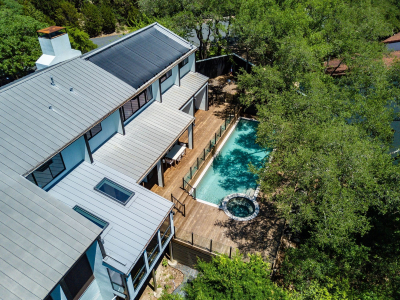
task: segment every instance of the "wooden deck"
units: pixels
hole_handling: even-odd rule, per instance
[[[165,187],[161,188],[156,184],[152,185],[151,190],[167,199],[171,200],[171,193],[186,204],[186,217],[177,211],[174,217],[174,222],[177,233],[177,237],[190,242],[193,233],[194,244],[210,249],[210,239],[213,240],[212,250],[222,253],[229,253],[230,247],[237,249],[242,253],[253,253],[257,252],[272,261],[275,255],[283,227],[284,221],[275,217],[272,205],[260,201],[260,215],[251,221],[240,222],[230,219],[224,212],[213,206],[196,201],[181,189],[182,180],[212,137],[224,120],[224,113],[225,105],[211,106],[208,112],[198,110],[195,115],[196,119],[194,130],[194,149],[187,149],[187,153],[178,165],[168,168],[164,173],[164,181]],[[187,143],[187,133],[179,141]]]

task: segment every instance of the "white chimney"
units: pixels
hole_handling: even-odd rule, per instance
[[[68,35],[65,28],[56,26],[51,26],[37,31],[39,36],[39,42],[41,46],[42,52],[42,56],[36,61],[36,65],[38,70],[46,68],[50,66],[58,63],[81,55],[81,51],[72,49],[71,46]]]

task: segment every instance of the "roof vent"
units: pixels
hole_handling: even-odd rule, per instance
[[[54,86],[55,86],[55,83],[53,77],[52,76],[50,77],[51,81],[51,85]]]
[[[71,88],[70,86],[70,92],[73,92],[74,91],[72,86]]]

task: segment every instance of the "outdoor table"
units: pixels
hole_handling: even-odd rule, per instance
[[[176,163],[176,162],[180,155],[182,155],[186,148],[185,146],[180,146],[182,145],[176,144],[168,153],[165,157],[171,159]]]

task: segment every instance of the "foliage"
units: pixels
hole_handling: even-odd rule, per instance
[[[159,299],[162,300],[184,300],[184,298],[178,294],[168,294],[165,289]]]
[[[56,12],[57,10],[60,6],[60,3],[64,0],[30,0],[37,10],[39,10],[47,16],[54,20],[56,16]]]
[[[100,10],[103,20],[103,32],[107,34],[115,32],[116,24],[116,20],[113,12],[111,7],[107,5],[103,4],[100,8]]]
[[[270,268],[269,264],[263,261],[260,255],[249,255],[249,262],[244,261],[242,255],[237,254],[230,258],[224,255],[214,257],[211,262],[199,261],[196,267],[201,274],[195,279],[185,289],[187,295],[187,299],[242,299],[240,300],[250,299],[254,300],[259,299],[289,299],[289,294],[281,288],[277,287],[270,279]]]
[[[212,43],[217,47],[216,54],[220,55],[224,46],[226,45],[226,41],[223,37],[229,30],[232,18],[236,12],[238,1],[234,0],[221,1],[211,0],[192,1],[178,0],[169,1],[165,0],[138,0],[139,6],[142,12],[149,16],[153,16],[159,19],[163,19],[166,24],[175,32],[185,38],[195,35],[198,39],[200,43],[199,48],[198,55],[200,59],[204,59],[208,57],[208,51]]]
[[[169,266],[168,265],[168,260],[165,258],[163,258],[162,262],[162,266],[165,267]]]
[[[0,5],[0,12],[0,76],[10,76],[15,79],[26,75],[35,64],[36,60],[40,57],[41,51],[36,31],[47,26],[48,25],[38,21],[29,16],[22,15],[23,11],[23,7],[17,3],[13,9],[5,8],[7,5]]]
[[[80,18],[79,14],[77,10],[72,3],[71,3],[67,1],[62,1],[64,2],[61,2],[59,7],[56,11],[55,17],[56,23],[60,26],[67,26],[76,28],[80,28],[79,19]]]
[[[87,2],[83,4],[82,13],[84,17],[84,26],[85,30],[89,35],[90,37],[94,37],[100,34],[102,30],[103,26],[103,22],[102,15],[99,8],[95,5],[91,3]]]
[[[97,48],[97,45],[92,42],[89,38],[89,36],[87,33],[76,28],[67,28],[70,42],[73,49],[79,50],[83,53],[85,53]]]
[[[378,3],[367,1],[318,0],[292,1],[250,1],[243,3],[233,28],[240,38],[240,43],[261,66],[252,68],[253,73],[239,75],[239,89],[245,89],[240,99],[244,105],[257,105],[259,122],[257,141],[265,148],[275,147],[271,162],[263,168],[252,170],[258,174],[262,190],[275,204],[281,215],[286,218],[293,233],[299,235],[303,243],[298,248],[288,250],[280,274],[286,287],[293,287],[300,293],[296,296],[305,299],[323,298],[332,299],[399,299],[399,250],[398,239],[400,220],[397,216],[400,197],[399,181],[400,173],[389,152],[393,140],[392,123],[399,105],[399,64],[394,64],[390,69],[381,62],[386,50],[380,40],[392,33],[394,21],[386,19]],[[326,62],[336,58],[347,66],[346,76],[334,79],[326,73]]]

